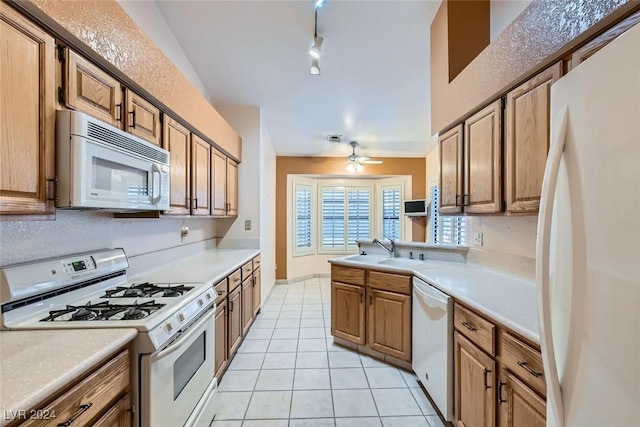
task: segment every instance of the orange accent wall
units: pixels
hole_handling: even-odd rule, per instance
[[[462,0],[450,1],[444,1],[442,7],[446,7],[447,11],[448,49],[448,63],[449,81],[453,80],[478,54],[490,44],[490,2],[486,0]]]
[[[276,160],[276,263],[278,267],[276,273],[276,279],[287,279],[287,258],[286,247],[288,230],[286,220],[287,176],[291,174],[324,175],[338,175],[343,176],[347,175],[345,157],[287,157],[279,156]],[[426,158],[379,158],[385,162],[380,165],[365,165],[359,176],[374,175],[412,175],[412,199],[426,199]],[[424,223],[414,222],[412,229],[412,241],[425,241],[425,228]]]

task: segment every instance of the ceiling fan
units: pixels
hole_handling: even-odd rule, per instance
[[[347,169],[351,172],[359,172],[362,165],[378,165],[383,163],[383,160],[374,160],[369,157],[356,155],[355,150],[358,145],[357,141],[351,141],[350,144],[352,148],[352,153],[347,157],[348,163]]]

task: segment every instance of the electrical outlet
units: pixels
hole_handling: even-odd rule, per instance
[[[479,232],[475,232],[474,235],[474,244],[477,246],[483,246],[483,233]]]
[[[245,220],[244,226],[245,224],[245,230],[251,230],[251,220]]]

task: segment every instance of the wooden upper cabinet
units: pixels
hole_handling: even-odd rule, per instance
[[[461,213],[463,208],[462,204],[463,186],[462,174],[463,174],[463,128],[462,124],[444,133],[439,137],[440,159],[440,213],[445,214],[450,214]]]
[[[192,186],[191,184],[192,193],[191,197],[192,201],[191,215],[210,215],[210,163],[211,159],[210,152],[211,148],[210,144],[196,135],[192,135],[191,165],[192,175]]]
[[[227,216],[238,216],[238,163],[231,159],[227,157],[227,190],[226,194],[227,198]]]
[[[163,135],[163,147],[170,152],[170,165],[171,169],[170,180],[170,209],[164,213],[168,214],[173,214],[188,215],[190,212],[190,143],[191,138],[190,133],[187,129],[176,121],[165,115]]]
[[[331,325],[332,335],[358,344],[365,344],[365,288],[360,286],[349,285],[333,281],[331,285],[331,314],[332,318]]]
[[[505,160],[506,170],[505,185],[506,211],[514,213],[537,213],[539,206],[544,171],[549,147],[550,129],[550,89],[552,84],[560,78],[562,70],[562,63],[557,63],[507,94],[506,114],[506,141]]]
[[[572,70],[597,52],[612,41],[635,25],[640,21],[640,12],[636,12],[616,25],[588,42],[584,45],[580,47],[571,54],[570,69]]]
[[[0,214],[51,214],[55,212],[53,180],[55,176],[54,131],[55,117],[55,43],[53,38],[2,2],[0,6]]]
[[[495,374],[495,361],[481,350],[456,331],[454,335],[455,339],[455,363],[454,367],[455,377],[455,419],[459,427],[495,427],[495,391],[496,387]]]
[[[368,288],[369,301],[367,334],[368,344],[372,349],[407,361],[411,361],[411,296]]]
[[[464,143],[465,171],[464,176],[465,188],[463,202],[466,213],[497,213],[501,211],[502,205],[502,101],[498,100],[466,120],[464,124]]]
[[[221,152],[212,147],[211,152],[211,214],[218,216],[225,216],[227,212],[227,202],[226,198],[227,188],[227,170],[227,157]]]
[[[160,146],[161,144],[161,131],[160,110],[152,104],[147,101],[131,90],[127,88],[125,92],[126,115],[125,116],[125,130],[154,144]]]
[[[498,392],[500,413],[499,414],[499,427],[518,427],[522,426],[533,427],[546,427],[546,402],[524,383],[508,371],[503,371],[500,383],[498,385],[500,388]]]
[[[65,102],[68,107],[82,111],[117,127],[122,127],[123,113],[123,89],[120,83],[107,73],[73,51],[66,49],[65,78],[66,93]]]

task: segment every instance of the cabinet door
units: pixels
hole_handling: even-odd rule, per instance
[[[470,213],[497,213],[501,211],[502,205],[502,101],[498,100],[466,120],[464,126],[464,142],[465,170],[464,174],[465,188],[463,201],[465,212]]]
[[[411,361],[411,296],[399,294],[369,288],[368,331],[368,345],[375,350],[407,361]]]
[[[67,48],[66,53],[65,82],[66,88],[66,105],[71,108],[82,111],[115,126],[122,128],[123,112],[122,104],[123,92],[122,87],[118,81],[107,73]]]
[[[91,426],[95,427],[129,427],[133,425],[132,418],[134,413],[131,401],[130,394],[127,394],[115,404],[101,417]]]
[[[0,7],[0,214],[53,214],[55,210],[53,180],[55,176],[54,135],[55,113],[55,43],[53,38],[16,12],[3,2]]]
[[[462,140],[463,129],[462,124],[444,133],[439,137],[440,159],[440,213],[445,214],[461,213],[463,208],[462,204],[463,188],[463,138]]]
[[[170,182],[170,209],[164,213],[169,214],[189,215],[190,211],[190,132],[176,121],[166,116],[164,125],[163,138],[163,147],[170,152],[171,171]]]
[[[250,277],[242,283],[242,332],[243,336],[247,333],[252,322],[253,316],[253,279],[254,278]]]
[[[220,382],[222,372],[225,368],[228,360],[228,332],[227,328],[228,320],[228,311],[227,302],[226,299],[216,306],[215,323],[215,375]]]
[[[238,163],[227,157],[227,169],[226,167],[227,175],[227,216],[238,216]]]
[[[550,129],[550,89],[552,84],[561,77],[562,63],[556,64],[507,94],[506,115],[506,140],[505,161],[506,169],[505,186],[506,208],[508,212],[521,213],[537,213],[539,206],[544,171],[549,147]]]
[[[210,215],[210,164],[211,158],[210,153],[211,145],[196,135],[192,135],[192,156],[191,160],[192,178],[192,185],[191,183],[192,193],[191,197],[192,203],[191,215]]]
[[[456,331],[455,336],[455,418],[459,427],[495,427],[495,361]]]
[[[500,416],[499,427],[518,427],[522,426],[533,427],[546,427],[546,404],[544,400],[537,395],[534,391],[508,371],[503,371],[501,381],[498,386],[500,387],[499,394]]]
[[[241,342],[242,334],[242,316],[241,293],[242,289],[239,285],[234,291],[229,294],[228,303],[229,316],[228,333],[229,338],[228,342],[229,348],[228,355],[229,359],[236,351]]]
[[[125,91],[126,114],[124,119],[126,131],[142,138],[156,145],[161,146],[161,135],[160,110],[131,90],[127,88]]]
[[[211,151],[211,194],[211,215],[224,216],[227,214],[227,199],[226,195],[227,191],[227,159],[225,155],[219,151],[212,148]]]
[[[253,312],[254,318],[259,313],[261,306],[261,271],[259,268],[253,271]]]
[[[331,311],[332,320],[331,325],[332,331],[332,335],[358,344],[365,344],[365,288],[360,286],[349,285],[337,282],[332,282],[331,305]]]

